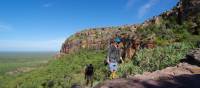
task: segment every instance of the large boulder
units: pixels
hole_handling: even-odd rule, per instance
[[[200,1],[198,0],[179,0],[181,1],[177,4],[179,5],[177,6],[180,11],[179,11],[181,14],[183,19],[189,19],[187,20],[195,19],[197,15],[198,16],[200,13]]]
[[[185,61],[191,64],[194,64],[200,66],[200,48],[198,48],[191,50],[186,56]]]

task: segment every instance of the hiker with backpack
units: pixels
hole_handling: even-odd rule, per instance
[[[119,44],[121,40],[119,39],[121,38],[117,37],[112,41],[110,43],[110,47],[109,45],[108,51],[107,62],[109,66],[109,70],[111,74],[110,73],[110,77],[111,79],[116,78],[116,72],[118,68],[118,64],[124,61],[122,60],[121,55],[121,50],[118,44]]]
[[[91,64],[87,65],[87,67],[85,69],[85,75],[86,85],[88,86],[89,83],[91,83],[91,88],[93,85],[93,80],[94,72],[94,68],[92,64]]]

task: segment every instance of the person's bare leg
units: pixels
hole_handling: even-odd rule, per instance
[[[92,76],[91,83],[91,87],[93,87],[93,78]]]
[[[86,86],[88,86],[89,82],[88,78],[87,80],[86,78]]]

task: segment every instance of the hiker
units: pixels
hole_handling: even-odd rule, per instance
[[[94,72],[94,68],[92,64],[91,64],[87,65],[87,66],[85,70],[85,77],[87,87],[90,81],[91,84],[91,88],[93,85],[93,78]]]
[[[118,63],[123,62],[122,57],[121,59],[121,54],[120,49],[118,45],[119,41],[115,41],[115,39],[113,42],[112,40],[108,50],[108,54],[107,61],[109,66],[109,70],[111,74],[110,73],[111,79],[116,78],[116,72],[118,67]]]

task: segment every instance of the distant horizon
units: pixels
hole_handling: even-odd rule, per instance
[[[17,52],[23,51],[27,52],[34,51],[59,51],[63,42],[70,36],[78,32],[89,28],[117,26],[126,25],[138,24],[144,22],[144,21],[160,14],[166,11],[172,9],[176,5],[179,0],[168,0],[164,1],[160,0],[89,0],[85,1],[81,0],[19,0],[21,1],[13,0],[0,0],[0,10],[2,14],[0,14],[0,51],[19,51]]]
[[[14,53],[16,52],[23,53],[36,52],[36,53],[41,52],[41,53],[45,52],[44,53],[48,52],[52,53],[51,52],[59,53],[59,51],[4,51],[0,51],[0,53],[8,53],[6,52],[11,53],[9,52]]]

